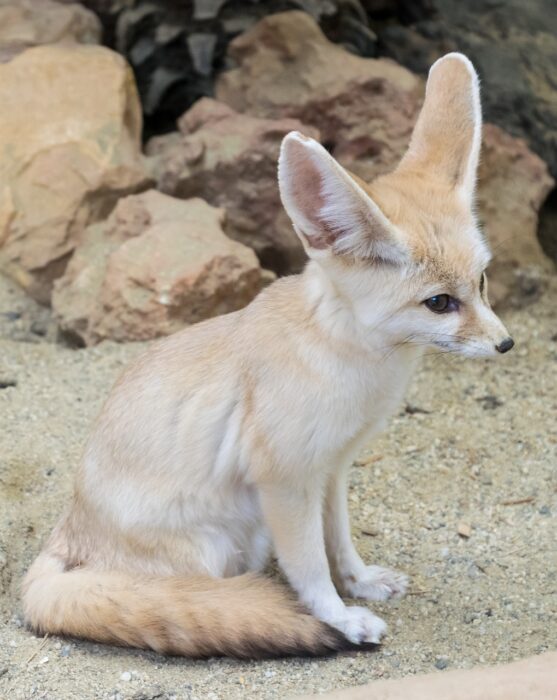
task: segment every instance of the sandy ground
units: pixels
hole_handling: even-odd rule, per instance
[[[390,633],[380,651],[327,659],[241,663],[229,659],[195,662],[70,640],[38,639],[22,628],[17,590],[22,576],[69,497],[74,469],[90,424],[117,373],[142,346],[108,344],[80,351],[52,342],[56,334],[48,316],[3,279],[0,284],[0,698],[70,699],[191,699],[281,698],[435,670],[495,663],[531,655],[557,647],[557,278],[552,278],[542,299],[524,309],[509,310],[505,318],[518,344],[513,352],[495,361],[468,361],[440,356],[428,358],[410,390],[406,407],[392,420],[388,431],[352,470],[350,499],[354,535],[365,560],[403,569],[413,577],[410,593],[402,602],[372,606],[389,622]]]

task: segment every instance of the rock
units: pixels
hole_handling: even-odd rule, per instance
[[[320,130],[323,143],[342,161],[365,160],[372,162],[375,175],[387,171],[405,148],[418,113],[422,91],[422,81],[407,70],[388,60],[365,59],[351,54],[327,40],[313,19],[304,13],[293,11],[266,17],[252,29],[234,40],[229,46],[229,57],[238,67],[220,75],[216,84],[216,97],[238,111],[269,118],[293,117]]]
[[[152,139],[147,146],[147,153],[152,155],[153,171],[159,190],[184,199],[199,196],[215,206],[224,208],[227,214],[225,229],[227,235],[254,249],[264,267],[282,273],[300,268],[306,256],[281,205],[276,178],[276,170],[281,140],[290,130],[299,130],[315,138],[319,138],[318,131],[293,119],[263,119],[237,113],[229,107],[212,99],[204,98],[182,116],[178,123],[181,132]]]
[[[284,11],[285,6],[307,12],[318,22],[329,38],[362,55],[374,55],[377,50],[376,36],[368,25],[366,14],[359,0],[289,0],[287,4],[282,0],[199,0],[187,2],[182,0],[86,0],[87,5],[101,16],[104,27],[105,43],[121,52],[133,67],[145,111],[145,130],[149,136],[171,131],[177,118],[200,97],[213,95],[213,84],[216,73],[222,69],[228,44],[238,34],[247,30],[266,15]]]
[[[89,44],[98,44],[101,39],[101,24],[96,15],[78,3],[61,4],[52,0],[0,0],[0,47],[13,46],[27,46],[49,44],[64,42],[75,42]]]
[[[472,529],[471,526],[467,523],[462,521],[458,523],[457,528],[458,535],[459,535],[464,538],[470,538],[470,537],[472,533]]]
[[[437,656],[434,665],[439,670],[443,670],[447,668],[449,664],[449,661],[447,656]]]
[[[484,127],[482,152],[479,172],[478,195],[479,215],[492,248],[493,258],[489,272],[489,295],[493,304],[500,304],[519,290],[519,297],[527,297],[526,290],[520,288],[522,281],[518,273],[520,269],[526,270],[533,265],[549,271],[553,266],[543,252],[537,237],[538,213],[548,193],[554,185],[546,164],[530,150],[522,139],[514,138],[495,125],[487,123]]]
[[[364,59],[350,54],[327,40],[310,17],[297,11],[267,17],[251,30],[231,43],[228,51],[238,67],[221,75],[217,84],[217,97],[237,109],[269,118],[294,117],[320,130],[322,141],[344,166],[367,181],[394,168],[405,150],[422,101],[423,85],[420,79],[388,60]],[[490,276],[490,295],[496,303],[503,301],[520,282],[516,274],[518,268],[533,265],[548,267],[548,261],[541,249],[536,236],[539,210],[553,182],[543,161],[532,153],[523,141],[510,136],[495,126],[487,124],[484,130],[484,144],[479,180],[479,212],[495,254]]]
[[[148,188],[149,181],[140,152],[141,112],[131,70],[121,57],[104,47],[76,45],[41,46],[30,49],[0,67],[0,153],[0,266],[38,301],[48,304],[53,280],[62,274],[79,235],[88,224],[107,217],[120,195]]]
[[[94,344],[106,338],[117,340],[144,340],[172,333],[189,324],[240,308],[249,302],[260,290],[265,278],[252,250],[226,237],[222,229],[224,212],[209,205],[201,199],[179,200],[151,189],[144,194],[122,198],[107,221],[88,227],[63,277],[54,283],[53,308],[62,330],[70,333],[86,344]]]

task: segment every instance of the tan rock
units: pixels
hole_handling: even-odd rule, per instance
[[[305,258],[302,248],[281,205],[276,177],[277,163],[281,140],[289,131],[299,130],[315,138],[319,138],[318,130],[293,119],[263,119],[240,114],[224,104],[205,97],[195,104],[179,121],[180,132],[152,139],[147,147],[147,153],[152,154],[152,167],[159,189],[180,198],[200,196],[215,206],[223,207],[227,212],[226,229],[227,235],[253,248],[264,266],[280,273],[300,268]]]
[[[516,272],[532,266],[545,269],[552,269],[552,263],[545,255],[540,245],[537,235],[539,211],[547,195],[555,184],[544,161],[532,152],[522,139],[514,138],[495,125],[485,124],[484,129],[478,188],[478,201],[479,215],[491,245],[493,256],[489,277],[489,294],[493,304],[501,303],[513,293],[519,283]]]
[[[100,21],[96,15],[78,3],[61,4],[52,0],[0,0],[0,46],[11,45],[38,45],[62,42],[74,42],[90,44],[96,44],[100,42],[102,29]]]
[[[218,77],[216,97],[238,110],[269,118],[294,117],[320,130],[322,140],[343,165],[367,181],[394,168],[405,150],[423,98],[423,83],[419,78],[391,61],[360,58],[329,42],[309,16],[298,12],[288,12],[267,17],[250,30],[233,41],[229,47],[229,56],[238,66]],[[549,264],[540,247],[537,238],[538,212],[553,182],[544,163],[530,151],[522,140],[513,138],[494,125],[486,125],[479,181],[479,212],[494,252],[494,262],[490,271],[490,295],[495,302],[502,302],[517,288],[517,268],[532,265],[545,267]]]
[[[359,57],[328,41],[315,21],[305,13],[291,11],[266,17],[251,30],[236,38],[229,46],[229,58],[238,64],[238,68],[222,73],[216,84],[216,97],[239,111],[270,118],[293,117],[320,130],[322,140],[339,159],[366,159],[372,160],[377,173],[387,171],[406,146],[419,109],[423,89],[421,79],[389,59],[368,59]]]
[[[131,71],[122,58],[105,47],[75,45],[42,46],[29,49],[0,68],[0,266],[40,302],[48,303],[53,280],[62,274],[79,235],[88,224],[106,217],[120,196],[147,187],[149,182],[140,153],[141,113],[137,94]]]
[[[472,527],[467,523],[462,521],[458,523],[457,528],[457,532],[461,537],[465,538],[469,538],[472,534]]]
[[[144,340],[172,333],[189,324],[240,308],[248,303],[260,290],[264,282],[264,276],[253,251],[226,236],[222,229],[224,212],[199,199],[181,200],[151,190],[142,194],[121,199],[108,220],[88,228],[63,277],[55,282],[52,304],[61,328],[77,337],[86,344],[94,344],[106,338],[117,340]]]
[[[557,683],[557,652],[550,651],[542,654],[510,663],[492,667],[480,667],[417,675],[395,680],[379,680],[357,687],[334,691],[324,694],[299,697],[297,700],[309,700],[317,697],[321,700],[555,700]]]

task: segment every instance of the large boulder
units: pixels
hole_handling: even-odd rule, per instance
[[[120,56],[105,48],[75,44],[42,46],[29,49],[0,67],[0,266],[40,302],[48,304],[53,280],[62,274],[80,233],[88,224],[106,217],[121,195],[147,188],[149,181],[140,152],[141,115],[139,102],[131,70]]]
[[[478,182],[478,212],[492,249],[493,259],[490,268],[490,298],[495,305],[512,296],[520,297],[526,291],[526,298],[531,291],[521,288],[534,283],[537,273],[535,269],[530,273],[530,268],[539,268],[550,270],[554,267],[542,250],[537,235],[539,211],[547,195],[555,184],[544,161],[531,151],[524,140],[513,137],[493,124],[485,124],[483,132],[483,140]]]
[[[217,84],[217,97],[238,110],[270,118],[294,117],[320,130],[322,140],[343,165],[367,181],[394,168],[405,150],[423,98],[423,81],[389,60],[364,59],[350,54],[328,41],[310,17],[298,12],[289,12],[266,18],[250,31],[234,40],[229,47],[230,59],[236,63],[235,68],[221,75]],[[548,262],[541,249],[537,238],[538,212],[553,182],[543,161],[529,150],[524,141],[512,137],[494,126],[486,125],[479,188],[479,209],[486,231],[495,251],[495,260],[491,274],[493,299],[498,303],[508,296],[517,282],[516,269],[521,266],[534,265],[546,267]]]
[[[389,169],[408,142],[419,108],[423,88],[421,79],[389,59],[365,59],[352,54],[327,40],[317,24],[309,15],[295,11],[268,16],[252,29],[236,38],[229,46],[229,58],[237,67],[221,74],[216,82],[216,97],[239,111],[266,118],[293,117],[319,129],[322,140],[336,157],[372,159],[378,173]]]
[[[52,301],[54,311],[61,328],[86,344],[94,344],[106,338],[122,341],[147,339],[170,334],[185,326],[244,306],[259,292],[266,278],[252,250],[228,238],[223,231],[224,212],[197,198],[184,201],[151,190],[142,194],[121,199],[107,221],[89,226],[63,277],[56,281]]]
[[[214,206],[223,207],[227,212],[225,232],[231,237],[253,248],[264,266],[276,272],[281,273],[301,267],[305,256],[281,204],[276,180],[277,164],[281,140],[289,131],[299,130],[315,138],[319,138],[318,130],[293,119],[263,119],[237,113],[228,106],[208,98],[202,98],[178,122],[180,132],[154,138],[147,144],[147,153],[151,155],[153,171],[159,190],[180,198],[202,197]]]
[[[0,47],[50,44],[62,42],[74,42],[90,44],[96,44],[100,42],[102,29],[100,21],[94,13],[77,3],[61,4],[52,0],[0,0]]]

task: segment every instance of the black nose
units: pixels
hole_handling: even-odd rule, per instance
[[[514,345],[514,341],[512,338],[508,337],[500,343],[501,344],[496,345],[496,350],[500,353],[505,353],[512,349]]]

